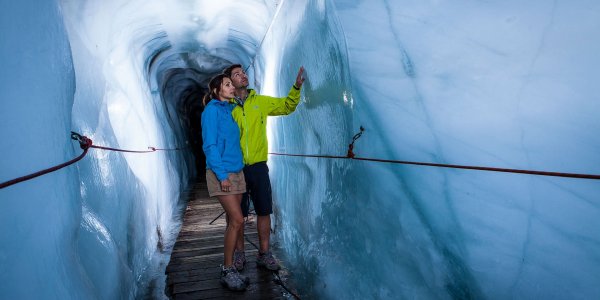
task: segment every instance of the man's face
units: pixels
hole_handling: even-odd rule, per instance
[[[247,87],[248,85],[248,78],[242,68],[234,68],[231,73],[231,79],[235,88]]]

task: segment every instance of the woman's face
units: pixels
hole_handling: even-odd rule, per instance
[[[222,82],[221,85],[218,95],[221,101],[226,101],[230,99],[234,98],[234,94],[235,88],[232,83],[231,79],[227,78],[229,77],[224,77]]]

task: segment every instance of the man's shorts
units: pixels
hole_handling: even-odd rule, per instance
[[[229,179],[231,183],[231,187],[229,192],[222,191],[220,182],[212,170],[207,169],[206,174],[207,186],[210,197],[225,195],[241,194],[246,192],[246,184],[244,175],[242,171],[235,173],[229,173]]]
[[[246,179],[247,187],[247,193],[244,194],[242,200],[242,212],[244,217],[248,217],[249,207],[249,197],[252,201],[256,214],[259,216],[264,216],[272,214],[272,198],[271,185],[269,177],[269,170],[266,162],[260,162],[249,166],[245,166],[243,170]]]

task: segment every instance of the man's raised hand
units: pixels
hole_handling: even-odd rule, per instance
[[[295,85],[297,88],[301,88],[305,79],[303,76],[304,69],[303,66],[301,66],[298,73],[296,80]]]

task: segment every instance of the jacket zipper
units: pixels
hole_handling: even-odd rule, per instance
[[[247,119],[245,113],[244,107],[242,105],[242,111],[243,115],[244,123],[245,140],[246,155],[244,155],[248,158],[249,153],[248,144],[248,132]],[[248,163],[248,161],[245,162]]]
[[[242,110],[243,120],[244,125],[245,141],[245,157],[248,157],[249,153],[248,144],[248,133],[247,118],[246,118],[244,105],[246,101],[244,101],[242,102],[237,99],[236,100],[236,104],[240,106]],[[247,160],[245,163],[248,164],[249,164]]]

